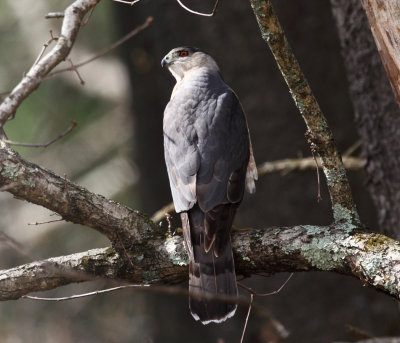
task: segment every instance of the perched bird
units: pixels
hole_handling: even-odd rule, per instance
[[[217,64],[211,56],[194,47],[179,47],[170,51],[161,61],[162,67],[167,66],[177,82],[164,112],[163,129],[165,158],[175,210],[181,215],[185,245],[190,260],[189,271],[189,307],[194,318],[205,324],[212,322],[220,323],[234,315],[237,305],[231,302],[224,302],[202,298],[201,294],[207,293],[224,296],[237,296],[237,285],[230,237],[232,224],[237,209],[242,200],[245,188],[251,193],[255,193],[255,182],[257,174],[246,118],[239,101],[234,92],[225,84]]]

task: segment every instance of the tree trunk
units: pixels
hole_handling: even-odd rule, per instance
[[[396,0],[377,1],[375,0],[362,0],[362,4],[369,21],[373,35],[375,41],[394,93],[398,104],[400,105],[400,86],[399,82],[400,76],[400,36],[399,23],[400,3]]]
[[[361,4],[360,0],[331,0],[332,7],[338,30],[349,83],[350,92],[355,112],[355,120],[362,143],[362,153],[366,160],[366,169],[368,176],[367,186],[377,209],[378,218],[381,231],[391,237],[400,238],[400,208],[398,204],[400,200],[400,137],[399,133],[400,121],[400,112],[372,36],[369,25]]]

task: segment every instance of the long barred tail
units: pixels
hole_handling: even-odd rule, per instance
[[[207,324],[211,322],[220,323],[233,316],[237,307],[236,303],[204,299],[200,296],[207,293],[215,295],[232,296],[237,296],[238,292],[237,288],[235,270],[230,238],[230,233],[233,217],[237,208],[229,204],[220,206],[216,211],[216,216],[203,213],[196,204],[189,212],[181,214],[185,241],[190,260],[189,271],[189,305],[191,313],[196,320],[200,320],[203,324]],[[208,231],[211,235],[206,235],[205,225],[207,225]],[[217,222],[213,219],[217,217]]]
[[[233,303],[229,303],[213,300],[202,299],[200,296],[195,295],[207,293],[219,295],[237,296],[237,290],[236,279],[233,260],[231,251],[226,251],[225,255],[213,260],[212,256],[213,252],[208,252],[207,260],[209,261],[197,263],[190,261],[189,278],[189,305],[192,315],[196,320],[200,320],[203,324],[207,324],[211,322],[220,323],[233,316],[235,313],[237,305]]]

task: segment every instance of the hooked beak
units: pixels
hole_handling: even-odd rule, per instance
[[[161,67],[165,67],[166,65],[168,66],[170,62],[170,60],[169,56],[165,56],[162,60],[161,63]]]

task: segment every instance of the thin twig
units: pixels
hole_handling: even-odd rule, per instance
[[[258,170],[259,176],[264,176],[268,174],[279,173],[285,175],[293,171],[303,171],[314,170],[316,167],[316,165],[313,157],[305,157],[303,158],[285,159],[273,161],[264,162],[258,165]],[[365,163],[364,159],[356,157],[344,156],[342,160],[347,170],[351,170],[358,171],[362,170]],[[319,164],[321,164],[321,157],[316,157]]]
[[[153,17],[148,17],[145,22],[145,23],[137,27],[126,35],[108,47],[100,51],[96,54],[88,59],[84,61],[74,65],[74,68],[68,67],[70,68],[65,68],[57,70],[48,74],[46,78],[47,79],[63,72],[70,71],[74,70],[83,66],[99,58],[118,47],[137,34],[148,27],[153,21]]]
[[[240,343],[243,343],[244,338],[248,323],[251,311],[253,304],[254,296],[259,296],[261,297],[275,295],[279,293],[286,285],[292,277],[294,273],[292,272],[282,285],[276,290],[272,292],[268,293],[261,294],[254,291],[250,288],[238,282],[237,283],[240,287],[244,289],[250,293],[250,301],[244,327],[243,329],[241,338]],[[283,338],[286,338],[289,334],[285,328],[278,321],[271,317],[270,319],[272,324],[276,330],[279,335]]]
[[[0,241],[2,241],[8,245],[10,247],[18,252],[22,255],[27,257],[32,260],[40,260],[40,258],[29,251],[21,244],[11,237],[2,231],[0,231]]]
[[[84,26],[86,26],[90,19],[94,11],[95,7],[96,6],[93,6],[88,15],[84,19],[81,24],[82,28]]]
[[[42,48],[37,58],[34,63],[35,66],[38,62],[39,62],[43,55],[45,51],[52,41],[53,42],[54,40],[58,40],[58,37],[54,37],[51,29],[50,32],[50,38],[44,43]]]
[[[196,11],[195,11],[184,5],[181,1],[182,0],[176,0],[180,6],[190,13],[202,16],[211,17],[215,15],[219,2],[219,0],[216,0],[215,4],[211,13],[203,13]]]
[[[295,274],[292,272],[282,285],[276,290],[268,293],[258,293],[253,290],[249,287],[246,286],[239,282],[237,282],[238,286],[239,286],[247,291],[252,295],[261,297],[275,295],[279,293],[286,285],[292,277]]]
[[[165,213],[170,213],[174,211],[175,210],[174,205],[172,202],[163,207],[152,215],[151,220],[156,223],[160,221],[165,217]]]
[[[126,258],[129,262],[132,268],[134,268],[134,265],[125,247],[125,246],[122,241],[118,233],[118,232],[116,233],[120,244],[122,247]]]
[[[320,178],[320,173],[319,166],[317,158],[318,152],[316,144],[314,143],[315,135],[311,130],[307,130],[305,133],[305,137],[306,137],[309,144],[310,144],[310,148],[312,155],[313,160],[315,164],[317,176],[317,202],[319,203],[322,199],[321,195]]]
[[[294,273],[292,272],[282,285],[281,284],[280,288],[272,292],[268,293],[260,294],[256,293],[255,295],[263,297],[264,296],[276,295],[276,294],[280,293],[282,289],[286,286],[290,279],[293,277]]]
[[[46,148],[50,145],[61,139],[68,134],[77,126],[77,121],[73,120],[70,126],[63,132],[60,135],[46,143],[40,143],[36,144],[32,143],[25,143],[17,142],[9,140],[4,140],[5,143],[17,146],[32,147],[37,148],[41,147]]]
[[[130,288],[135,287],[148,287],[151,285],[141,285],[131,284],[129,285],[124,285],[110,288],[102,290],[98,290],[86,293],[64,297],[51,298],[49,297],[34,297],[36,296],[23,295],[22,298],[41,301],[52,301],[56,302],[69,300],[96,295],[111,292],[122,289]]]
[[[49,12],[45,17],[45,19],[55,19],[64,18],[64,12]]]
[[[312,156],[313,158],[316,166],[317,182],[317,202],[320,202],[322,199],[321,195],[320,178],[320,174],[319,165],[316,156],[316,151],[315,146],[312,142],[311,147]]]
[[[356,141],[354,144],[353,144],[344,152],[343,157],[347,157],[352,155],[361,145],[361,140]]]
[[[132,6],[136,3],[142,0],[125,1],[127,0],[114,0],[112,1],[117,2],[130,5],[131,6]]]
[[[68,60],[71,66],[71,70],[74,71],[77,76],[79,80],[81,85],[83,86],[85,85],[85,81],[82,78],[76,67],[73,63],[71,59],[69,58]]]
[[[152,286],[145,284],[128,284],[102,290],[98,290],[81,294],[64,297],[58,297],[54,298],[46,297],[39,297],[26,295],[22,295],[21,298],[23,298],[38,301],[43,301],[56,302],[72,300],[81,298],[115,291],[130,288],[136,288],[138,291],[163,294],[187,296],[189,292],[185,289],[178,287]],[[224,295],[205,293],[198,293],[190,295],[202,299],[202,298],[216,301],[237,303],[250,306],[250,308],[254,307],[258,314],[268,319],[277,330],[278,331],[283,328],[282,324],[278,321],[263,307],[257,304],[253,304],[253,296],[251,293],[251,299],[250,303],[246,298],[242,297],[222,296]],[[249,310],[246,320],[246,326],[250,314]]]
[[[51,298],[49,297],[39,297],[26,295],[20,296],[23,298],[38,301],[58,302],[72,300],[101,294],[115,291],[128,288],[134,288],[139,291],[145,292],[166,294],[171,295],[182,295],[187,296],[189,292],[183,288],[174,287],[152,286],[145,284],[142,285],[138,284],[128,284],[126,285],[118,286],[102,290],[99,290],[81,294],[64,297]],[[254,307],[258,314],[265,318],[267,318],[275,328],[279,334],[283,332],[282,338],[287,337],[286,330],[282,324],[278,321],[263,307],[257,304],[253,304],[253,296],[251,293],[251,300],[250,304],[246,298],[240,297],[225,296],[216,294],[204,293],[198,293],[190,295],[193,297],[203,298],[218,301],[227,302],[225,301],[239,303],[245,305],[249,305],[249,309],[246,320],[246,325],[244,330],[245,331],[249,317],[251,308]],[[243,333],[242,337],[244,336],[244,332]]]
[[[49,297],[38,297],[26,295],[20,297],[27,298],[32,300],[49,301],[58,301],[71,300],[83,297],[95,295],[114,291],[126,288],[137,288],[143,291],[154,293],[161,293],[173,295],[182,295],[186,296],[190,293],[185,289],[178,287],[154,286],[147,284],[127,284],[103,290],[99,290],[82,294],[75,295],[64,297],[51,298]],[[214,294],[205,292],[198,292],[194,294],[190,294],[192,297],[202,299],[219,301],[220,302],[227,302],[244,304],[248,305],[249,301],[243,297],[230,296],[218,294]]]
[[[41,222],[28,223],[27,225],[33,225],[35,226],[47,224],[57,222],[63,221],[65,219],[61,218],[59,219],[52,220]]]
[[[246,330],[248,322],[252,307],[254,296],[253,294],[250,294],[250,302],[246,318],[244,327],[243,329],[241,338],[240,343],[243,343],[244,337]]]
[[[1,92],[0,95],[1,96],[5,96],[10,94],[12,90],[8,90],[8,91]]]
[[[154,286],[146,284],[126,284],[103,290],[99,290],[81,294],[64,297],[57,297],[53,298],[47,297],[40,297],[25,295],[20,296],[23,298],[40,301],[51,301],[55,302],[78,299],[79,298],[105,293],[128,288],[133,288],[139,291],[144,292],[164,294],[173,295],[188,296],[188,290],[180,287]],[[190,296],[195,298],[202,299],[211,300],[219,302],[225,302],[241,304],[248,306],[250,301],[244,297],[229,296],[220,294],[215,294],[204,292],[198,292],[194,294],[191,293]],[[274,319],[267,310],[264,309],[261,305],[253,304],[254,309],[263,315],[263,316],[272,320]]]

